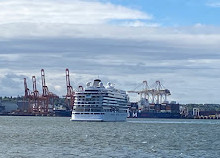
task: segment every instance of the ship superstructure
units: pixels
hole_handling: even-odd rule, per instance
[[[74,103],[71,120],[74,121],[124,121],[126,120],[128,107],[127,106],[128,100],[128,96],[125,91],[117,89],[110,83],[108,83],[105,87],[99,78],[93,81],[93,85],[90,81],[86,84],[86,88],[84,90],[82,86],[75,92],[75,98]]]

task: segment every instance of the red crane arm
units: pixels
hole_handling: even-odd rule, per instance
[[[27,86],[26,78],[24,78],[24,83],[25,93],[25,97],[28,97],[30,94],[30,92]]]
[[[67,96],[71,96],[73,94],[73,90],[71,85],[70,84],[69,70],[70,69],[66,69],[66,80],[67,92]]]
[[[39,93],[37,89],[36,82],[36,77],[34,76],[32,76],[33,88],[33,93],[35,98],[39,96]]]
[[[42,84],[42,88],[43,94],[41,95],[46,96],[50,93],[49,92],[47,85],[46,87],[45,74],[44,69],[41,69],[41,74]]]

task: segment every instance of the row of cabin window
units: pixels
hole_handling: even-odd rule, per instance
[[[77,104],[98,104],[95,102],[77,102]],[[99,103],[99,102],[98,101],[98,103]]]
[[[94,112],[101,112],[103,110],[99,109],[77,109],[77,113],[78,112],[91,112],[89,111]],[[76,110],[75,108],[72,110]]]
[[[98,107],[98,105],[78,105],[78,107]]]
[[[99,95],[95,96],[90,96],[93,98],[98,98],[102,96],[101,94],[101,96]],[[85,96],[77,96],[77,98],[85,98]]]
[[[82,101],[99,101],[101,99],[77,99],[75,100]]]

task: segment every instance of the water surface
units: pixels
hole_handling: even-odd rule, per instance
[[[0,119],[0,157],[9,158],[17,157],[24,158],[40,157],[57,158],[63,157],[67,158],[78,157],[120,157],[124,158],[131,157],[148,157],[159,157],[163,158],[170,157],[220,157],[220,120],[196,120],[152,119],[130,119],[126,122],[73,122],[69,121],[69,118],[53,117],[23,117],[1,116]]]

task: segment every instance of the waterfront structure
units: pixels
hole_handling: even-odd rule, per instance
[[[95,79],[97,80],[94,80],[93,84],[90,82],[86,84],[86,88],[84,90],[82,86],[78,87],[80,88],[75,92],[75,98],[71,119],[73,121],[126,121],[127,115],[127,110],[128,96],[125,91],[117,89],[110,83],[107,83],[107,84],[106,88],[103,84],[100,79]]]
[[[145,98],[144,102],[142,98],[142,100],[138,102],[133,102],[132,101],[131,106],[129,109],[129,113],[128,117],[133,118],[181,118],[181,115],[179,109],[179,104],[178,104],[174,102],[159,104],[149,104]]]
[[[179,104],[174,101],[168,102],[167,97],[171,95],[171,92],[162,85],[160,81],[156,81],[154,85],[150,87],[148,86],[148,82],[146,81],[142,81],[144,82],[137,87],[142,87],[141,90],[136,90],[128,91],[128,93],[136,93],[140,96],[140,100],[136,103],[131,103],[131,106],[129,110],[129,114],[128,117],[147,118],[181,118],[180,111],[179,107],[180,108]]]

